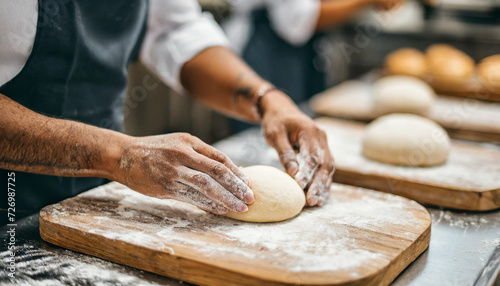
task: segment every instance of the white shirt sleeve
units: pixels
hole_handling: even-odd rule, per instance
[[[38,11],[38,0],[25,0],[21,1],[0,1],[0,87],[15,77],[24,67],[31,53],[34,44],[37,27]]]
[[[307,42],[314,34],[319,15],[320,7],[320,0],[267,0],[267,5],[270,18],[271,24],[278,35],[291,44],[296,45],[301,45]]]
[[[202,13],[197,0],[151,0],[150,3],[148,27],[141,50],[140,58],[143,63],[162,80],[172,87],[176,90],[182,92],[183,88],[180,82],[180,71],[183,65],[200,52],[209,47],[216,46],[229,46],[229,43],[223,31],[213,19],[212,15],[208,13]]]

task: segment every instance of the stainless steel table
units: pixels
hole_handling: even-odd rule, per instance
[[[476,213],[467,213],[428,207],[433,219],[430,247],[395,280],[394,285],[492,285],[499,269],[500,250],[500,212]],[[180,285],[185,283],[67,250],[48,244],[41,240],[38,231],[38,215],[33,215],[18,222],[16,230],[16,279],[11,281],[7,276],[9,253],[6,248],[9,240],[8,227],[0,228],[0,285],[147,285]],[[259,128],[246,130],[214,145],[227,154],[237,163],[243,165],[265,164],[280,167],[275,151],[266,145]]]

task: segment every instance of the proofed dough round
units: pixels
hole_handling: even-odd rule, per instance
[[[411,48],[403,48],[395,51],[389,54],[386,58],[386,69],[390,74],[394,74],[407,75],[421,78],[425,77],[427,71],[426,66],[426,60],[424,54],[418,50]]]
[[[430,166],[442,164],[447,160],[450,146],[449,138],[445,130],[435,122],[419,116],[410,114],[389,114],[381,117],[370,123],[367,127],[364,134],[362,145],[362,154],[368,158],[381,162],[399,165],[412,166]]]
[[[408,76],[397,75],[385,77],[376,81],[373,87],[373,110],[375,114],[400,113],[407,113],[424,114],[428,113],[431,108],[434,101],[434,91],[427,83],[417,78]]]
[[[300,213],[304,206],[306,201],[304,192],[295,180],[286,173],[274,167],[261,165],[242,168],[243,173],[248,177],[251,182],[251,188],[254,192],[255,202],[248,206],[248,211],[244,213],[227,212],[226,216],[240,220],[254,222],[272,222],[285,220],[293,217]]]

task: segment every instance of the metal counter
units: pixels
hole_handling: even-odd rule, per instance
[[[429,207],[433,222],[430,247],[394,281],[393,285],[493,285],[494,278],[498,275],[500,256],[500,212],[468,213]],[[38,215],[33,215],[18,222],[16,230],[16,279],[11,281],[7,275],[10,252],[6,250],[9,240],[8,227],[0,228],[0,285],[135,285],[180,285],[185,283],[100,259],[60,248],[46,243],[40,238],[38,230]],[[266,145],[260,129],[253,128],[215,144],[217,148],[229,155],[236,163],[243,165],[265,164],[280,167],[275,151]]]

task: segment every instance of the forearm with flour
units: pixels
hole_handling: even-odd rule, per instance
[[[73,121],[48,117],[35,112],[21,105],[4,95],[0,94],[0,168],[50,175],[81,177],[101,177],[113,179],[113,173],[117,166],[123,148],[129,140],[127,135]]]

